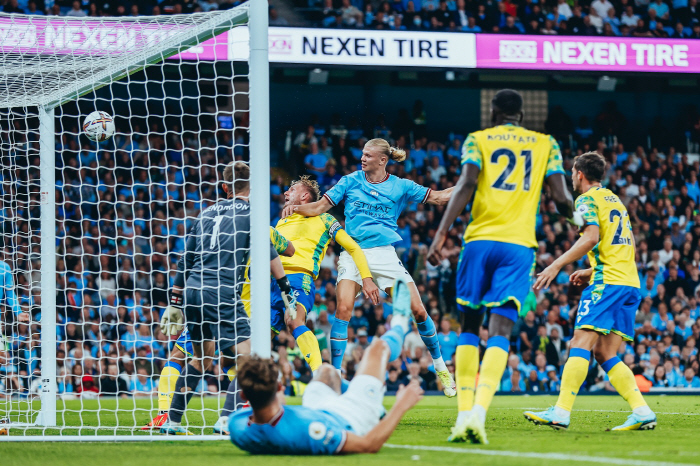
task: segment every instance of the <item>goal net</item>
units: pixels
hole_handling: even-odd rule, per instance
[[[203,209],[226,197],[221,188],[223,166],[234,160],[251,161],[251,271],[253,314],[269,299],[269,193],[267,10],[264,0],[254,0],[230,10],[172,16],[68,18],[0,14],[0,199],[1,203],[0,290],[0,440],[63,439],[149,440],[162,438],[157,429],[141,430],[172,399],[172,391],[158,393],[159,380],[184,361],[168,362],[175,347],[190,351],[182,339],[165,337],[159,327],[189,227]],[[196,439],[209,438],[230,381],[215,357],[213,368],[205,373],[183,419]],[[116,131],[112,138],[99,144],[88,140],[82,130],[84,117],[97,109],[114,117]],[[258,354],[269,355],[269,310],[253,323],[253,348]]]

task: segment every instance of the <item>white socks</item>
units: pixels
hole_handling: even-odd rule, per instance
[[[633,409],[633,413],[637,415],[642,417],[646,417],[652,414],[652,413],[651,409],[647,406],[642,406],[644,407],[640,407]]]
[[[471,413],[478,418],[481,423],[485,423],[486,414],[486,410],[481,406],[475,404],[472,409]]]
[[[570,419],[570,411],[568,411],[564,409],[559,407],[555,407],[555,413],[558,417],[566,419]]]
[[[436,371],[437,372],[443,371],[447,370],[447,367],[442,357],[440,357],[436,359],[433,359],[433,364]]]
[[[391,326],[392,328],[396,327],[400,327],[402,331],[403,335],[405,335],[409,332],[410,328],[409,319],[407,316],[394,314],[391,319]]]

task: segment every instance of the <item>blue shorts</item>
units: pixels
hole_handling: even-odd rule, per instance
[[[641,295],[639,289],[631,286],[617,285],[594,284],[588,286],[583,292],[580,300],[576,318],[575,329],[588,329],[606,335],[612,332],[621,336],[624,341],[633,341],[635,316],[641,301]]]
[[[189,332],[186,326],[176,341],[174,346],[182,351],[187,357],[192,358],[193,356],[193,346],[191,341],[189,337]]]
[[[315,287],[313,279],[309,274],[303,273],[295,273],[291,274],[286,274],[298,304],[303,306],[307,314],[313,308],[315,297]],[[271,327],[274,332],[278,333],[286,328],[284,320],[285,308],[280,289],[275,280],[271,280]]]
[[[530,290],[535,262],[535,250],[526,246],[494,241],[480,240],[466,243],[463,247],[457,270],[456,288],[457,302],[461,308],[468,308],[478,312],[483,312],[484,308],[492,308],[499,307],[512,300],[519,313]],[[517,321],[517,313],[503,315]]]

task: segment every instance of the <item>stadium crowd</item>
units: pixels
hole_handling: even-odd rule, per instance
[[[165,306],[189,221],[219,198],[217,162],[247,158],[245,129],[183,133],[176,125],[166,132],[162,122],[155,122],[146,136],[117,133],[110,150],[96,149],[77,137],[78,128],[69,121],[57,141],[57,321],[59,391],[64,394],[129,396],[152,393],[172,343],[159,329],[159,317]],[[700,213],[699,161],[686,155],[687,146],[700,143],[700,115],[690,115],[685,129],[688,142],[673,146],[666,140],[651,138],[652,148],[640,145],[629,151],[620,141],[624,117],[609,105],[588,124],[569,125],[562,108],[552,108],[545,129],[561,141],[566,170],[570,173],[573,155],[597,148],[610,163],[604,183],[626,203],[634,230],[643,300],[636,318],[635,340],[619,348],[622,359],[633,369],[643,390],[653,387],[700,387]],[[382,117],[372,129],[335,117],[327,124],[314,120],[294,138],[288,159],[273,170],[271,186],[271,224],[275,224],[284,201],[283,193],[293,177],[306,172],[316,176],[323,192],[343,176],[357,169],[362,147],[368,137],[385,137],[410,150],[406,163],[389,165],[389,172],[439,190],[453,185],[459,175],[462,135],[453,133],[443,142],[429,138],[428,118],[417,101],[412,117],[388,124]],[[531,293],[511,337],[511,354],[500,390],[508,392],[556,391],[573,329],[581,289],[569,286],[568,277],[575,267],[569,265],[550,288],[538,294]],[[39,142],[32,136],[22,140],[22,123],[15,122],[14,147],[20,149],[2,171],[4,260],[13,267],[20,305],[32,314],[34,323],[40,319],[39,228],[37,172]],[[444,208],[413,204],[399,220],[398,254],[416,281],[424,303],[438,330],[443,355],[451,370],[458,339],[453,278],[469,213],[465,212],[454,225],[442,253],[445,259],[437,268],[426,263],[427,250]],[[13,322],[11,311],[4,309],[4,342],[0,349],[0,393],[36,393],[39,387],[40,334],[38,325]],[[359,297],[350,324],[344,372],[349,379],[369,342],[385,331],[392,304],[387,296],[378,307]],[[308,325],[318,337],[324,359],[329,360],[330,329],[335,310],[335,282],[338,245],[332,244],[322,264]],[[541,271],[576,240],[577,233],[544,196],[537,222],[538,249],[536,270]],[[389,391],[415,378],[428,390],[439,389],[429,356],[416,330],[407,339],[402,357],[387,371]],[[300,393],[311,375],[291,335],[283,331],[274,342],[290,393]],[[585,390],[614,390],[593,359]],[[200,388],[218,392],[228,381],[216,365]],[[11,132],[2,130],[1,137],[7,142]],[[341,209],[331,212],[342,220]]]
[[[700,7],[697,0],[487,0],[297,0],[294,4],[298,7],[294,24],[333,28],[463,32],[480,33],[608,36],[674,38],[700,38]],[[201,12],[231,8],[240,4],[241,0],[148,0],[144,2],[110,2],[103,0],[0,0],[3,13],[47,14],[80,17],[157,15]],[[288,19],[280,15],[277,8],[271,7],[269,21],[272,26],[286,26],[291,23]]]

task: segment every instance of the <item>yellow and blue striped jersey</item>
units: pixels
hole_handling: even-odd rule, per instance
[[[320,270],[320,264],[324,257],[328,246],[330,242],[342,228],[338,221],[330,214],[325,213],[315,217],[306,217],[296,213],[279,221],[276,226],[280,234],[294,245],[295,252],[292,257],[280,256],[286,273],[310,273],[315,280]]]
[[[608,189],[600,187],[593,187],[584,194],[578,197],[575,204],[576,210],[582,214],[588,225],[598,225],[600,233],[599,241],[593,249],[587,254],[593,271],[590,284],[623,285],[640,288],[640,283],[635,260],[635,250],[631,225],[627,210],[617,195]]]
[[[560,149],[558,144],[553,137],[517,126],[506,124],[471,133],[464,142],[462,153],[462,164],[474,164],[481,169],[474,198],[470,223],[464,235],[465,242],[480,240],[486,240],[510,243],[535,248],[537,244],[535,233],[536,216],[538,209],[543,183],[546,177],[557,173],[564,174]]]

